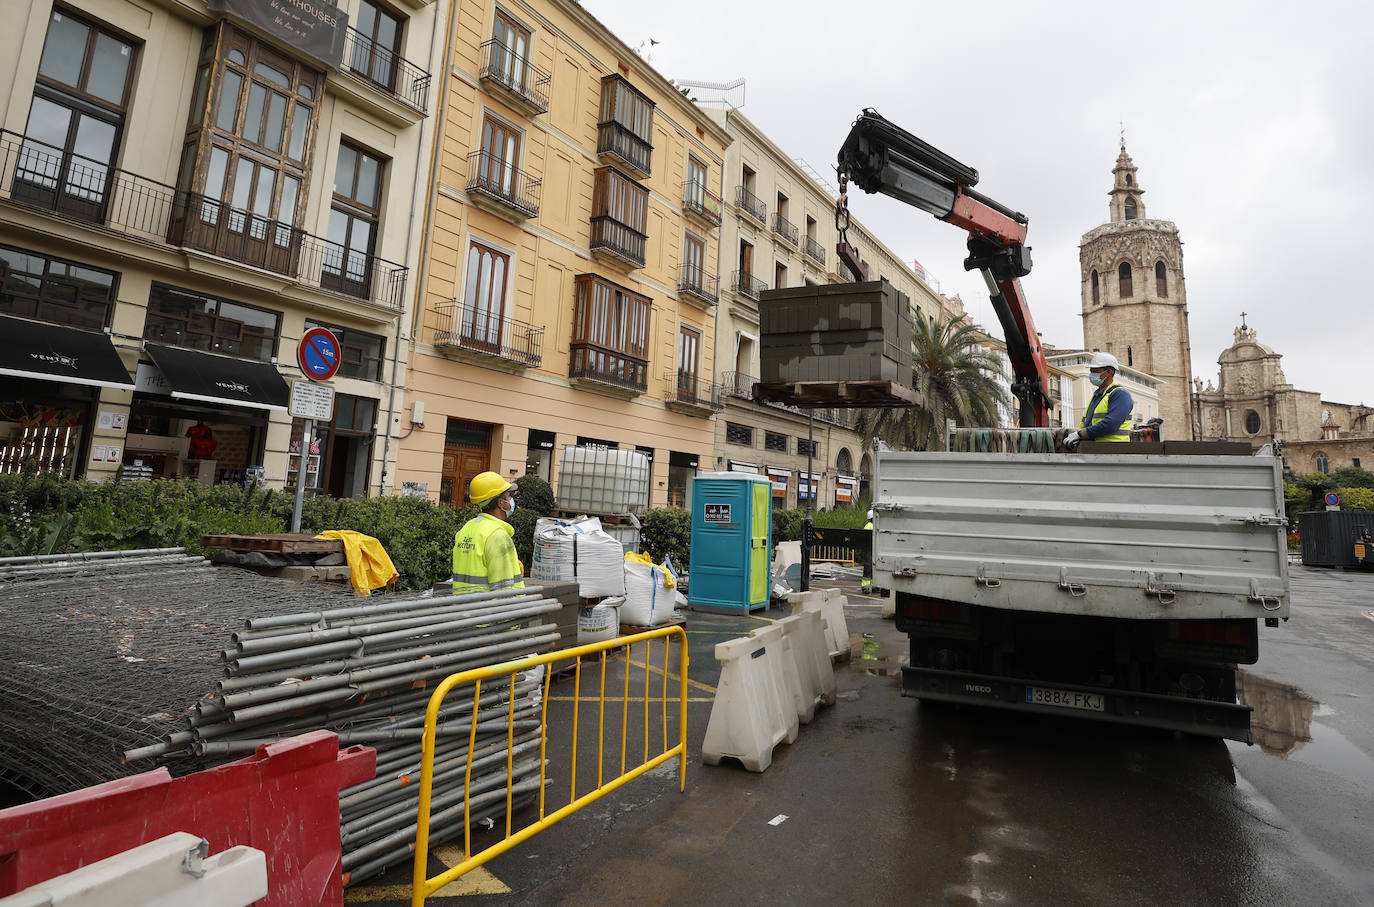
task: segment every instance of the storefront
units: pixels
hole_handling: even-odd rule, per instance
[[[123,458],[126,471],[150,478],[192,477],[204,484],[243,483],[249,467],[262,465],[269,412],[286,410],[290,389],[272,364],[176,347],[148,343],[144,344],[152,363],[139,363]]]
[[[669,458],[668,487],[668,506],[690,509],[691,504],[691,493],[692,479],[698,472],[698,458],[697,454],[675,451],[670,451]]]
[[[527,443],[526,462],[526,473],[540,478],[551,483],[553,452],[556,442],[556,437],[555,433],[543,430],[530,429]]]
[[[770,480],[771,492],[771,507],[775,510],[785,509],[791,470],[767,467],[766,472]]]
[[[333,419],[327,423],[315,422],[308,465],[306,491],[325,494],[336,499],[366,496],[378,403],[376,399],[336,393]],[[286,488],[294,491],[299,471],[300,440],[303,430],[303,420],[293,420]]]

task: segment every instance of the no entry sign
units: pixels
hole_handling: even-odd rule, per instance
[[[334,334],[327,329],[318,327],[307,330],[300,342],[298,349],[298,361],[303,373],[307,378],[317,381],[329,380],[336,374],[341,364],[340,345]]]

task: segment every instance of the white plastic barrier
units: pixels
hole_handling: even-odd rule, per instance
[[[850,643],[844,612],[845,595],[839,590],[828,589],[789,593],[787,598],[792,607],[793,615],[805,610],[815,610],[821,614],[830,657],[836,659],[848,657],[850,650]]]
[[[207,858],[208,845],[201,837],[180,831],[38,884],[0,900],[0,907],[217,907],[244,907],[268,895],[266,859],[264,852],[248,846],[236,846]]]
[[[836,682],[833,665],[825,635],[821,613],[817,611],[804,611],[778,621],[792,640],[793,647],[798,657],[799,675],[803,672],[809,677],[815,701],[824,704],[834,704],[836,696]]]
[[[764,659],[770,668],[779,706],[782,711],[781,721],[787,729],[786,743],[792,744],[797,739],[802,708],[800,684],[792,646],[785,636],[782,629],[774,624],[751,631],[750,636],[768,646],[768,655]]]
[[[788,737],[789,726],[783,718],[791,708],[784,709],[768,658],[779,644],[753,638],[738,638],[716,644],[715,654],[722,667],[721,674],[702,748],[703,763],[717,766],[724,757],[737,758],[749,771],[762,772],[771,765],[773,748]]]

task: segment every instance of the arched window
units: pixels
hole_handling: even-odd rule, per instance
[[[1249,434],[1257,434],[1261,428],[1261,419],[1259,415],[1256,411],[1251,410],[1246,413],[1244,421],[1245,429]]]
[[[1167,270],[1164,262],[1161,260],[1156,263],[1155,269],[1156,291],[1158,296],[1164,298],[1168,298]]]
[[[1323,452],[1318,452],[1315,458],[1315,468],[1317,472],[1330,475],[1330,466],[1328,456]]]
[[[1133,185],[1133,175],[1129,173],[1125,173],[1125,181],[1128,186]]]
[[[1122,298],[1128,298],[1133,295],[1132,284],[1132,270],[1129,262],[1122,262],[1119,268],[1119,296]]]
[[[852,459],[849,450],[845,448],[841,448],[837,457],[836,468],[839,473],[846,475],[852,475]]]
[[[1128,346],[1127,349],[1127,366],[1133,366],[1133,351],[1132,347]]]
[[[1136,219],[1137,215],[1137,208],[1136,203],[1133,197],[1128,197],[1125,202],[1124,209],[1125,217],[1127,220]]]
[[[1094,268],[1091,273],[1090,279],[1091,289],[1091,300],[1093,305],[1100,305],[1099,274]]]

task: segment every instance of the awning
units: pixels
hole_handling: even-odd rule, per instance
[[[0,329],[6,341],[0,345],[0,374],[66,383],[132,389],[134,384],[109,336],[105,334],[0,315]]]
[[[289,387],[272,364],[240,359],[180,348],[145,343],[145,348],[172,388],[171,397],[252,408],[285,411],[289,400]]]

